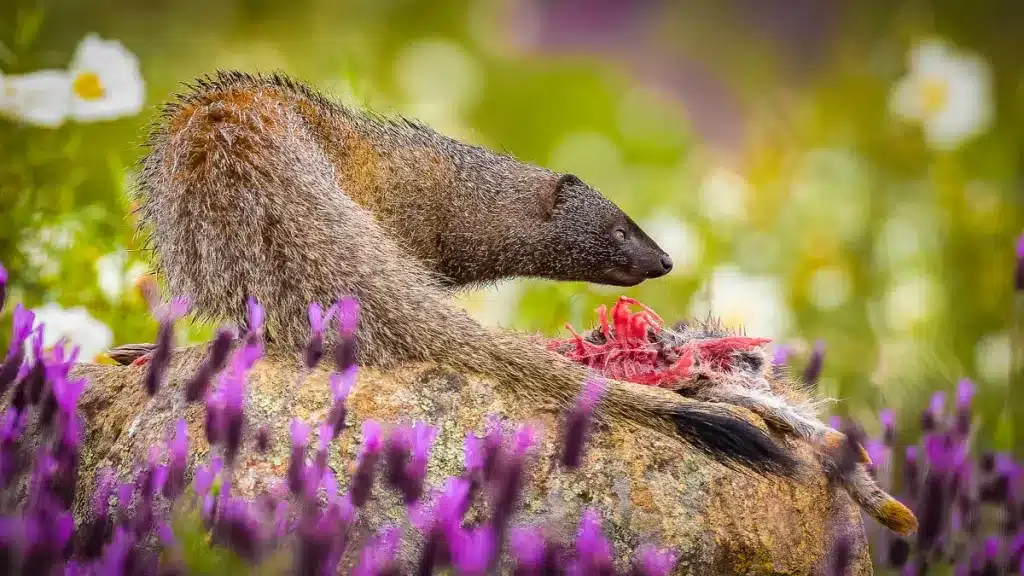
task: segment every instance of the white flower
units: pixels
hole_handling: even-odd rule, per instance
[[[782,285],[778,279],[770,276],[746,276],[730,264],[717,268],[713,273],[710,286],[712,315],[720,318],[726,327],[732,329],[743,328],[747,336],[777,338],[786,334],[790,320],[790,314],[783,297]],[[691,313],[699,319],[706,310],[701,310],[698,298]]]
[[[643,223],[641,227],[671,258],[674,264],[673,273],[683,273],[691,271],[700,261],[702,243],[698,233],[683,221],[669,216],[659,215]]]
[[[987,335],[976,344],[975,353],[975,362],[979,375],[984,379],[990,382],[1004,381],[1010,376],[1012,365],[1012,352],[1011,340],[1009,332],[1004,332]]]
[[[950,45],[940,40],[931,40],[918,45],[911,53],[909,59],[910,72],[895,85],[890,95],[890,109],[897,117],[922,123],[926,140],[931,147],[942,150],[951,149],[986,130],[992,118],[991,76],[986,62],[973,54],[959,53]]]
[[[97,275],[97,282],[101,291],[109,300],[115,302],[119,300],[127,288],[135,284],[146,272],[145,266],[140,262],[136,262],[127,267],[127,253],[121,249],[98,258],[95,264]]]
[[[706,175],[701,185],[701,192],[704,211],[709,218],[714,221],[735,221],[744,219],[746,215],[746,201],[750,194],[749,184],[740,175],[723,168],[717,168]]]
[[[815,307],[822,310],[829,310],[837,308],[848,301],[851,289],[849,275],[845,269],[837,267],[819,269],[813,273],[809,283],[809,298]]]
[[[110,348],[113,340],[113,334],[105,324],[94,318],[82,307],[65,309],[55,303],[49,303],[41,307],[34,309],[35,325],[43,324],[45,326],[43,344],[44,348],[50,348],[63,339],[69,347],[79,346],[79,361],[89,361]]]
[[[29,74],[4,76],[0,84],[0,112],[4,115],[25,123],[43,127],[56,128],[63,124],[70,110],[70,79],[66,72],[59,70],[43,70]]]
[[[88,34],[77,47],[70,67],[71,91],[71,116],[80,121],[108,120],[137,114],[142,108],[145,97],[145,88],[139,67],[138,59],[117,40],[103,40],[94,34]]]
[[[940,295],[933,278],[925,274],[908,274],[896,278],[885,298],[885,309],[889,328],[894,331],[905,333],[912,331],[922,323],[929,319],[937,305],[937,299]]]

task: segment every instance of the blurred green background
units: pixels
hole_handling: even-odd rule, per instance
[[[14,302],[84,309],[111,330],[114,344],[152,340],[156,329],[132,283],[147,263],[141,240],[134,236],[128,189],[146,123],[179,83],[219,68],[288,72],[349,103],[417,117],[442,131],[583,178],[619,204],[670,252],[677,265],[672,275],[626,291],[669,319],[712,313],[794,348],[793,365],[799,369],[815,339],[828,343],[821,393],[840,399],[831,409],[873,426],[877,410],[889,405],[911,420],[933,389],[952,389],[959,377],[978,381],[982,447],[1008,448],[1012,442],[1005,409],[1011,363],[1014,239],[1024,227],[1024,51],[1022,3],[785,1],[667,2],[556,1],[258,0],[6,0],[0,10],[0,68],[5,77],[67,66],[77,45],[89,32],[120,43],[139,58],[147,104],[141,113],[105,122],[69,122],[51,129],[0,117],[0,258],[11,274]],[[590,325],[596,305],[613,302],[621,289],[522,280],[461,298],[485,322],[565,336],[563,324]],[[948,46],[922,61],[917,75],[910,54],[937,41]],[[186,337],[203,338],[210,327],[190,326]],[[924,119],[910,118],[915,101]],[[9,309],[0,343],[6,345]]]

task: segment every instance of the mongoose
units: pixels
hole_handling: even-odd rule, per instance
[[[297,351],[308,337],[307,307],[310,302],[331,303],[344,293],[359,298],[362,318],[356,335],[359,363],[382,366],[411,361],[429,361],[460,371],[485,375],[523,400],[562,410],[573,404],[590,373],[548,351],[524,335],[485,328],[451,302],[445,288],[520,274],[628,285],[665,272],[672,263],[620,210],[574,177],[562,176],[440,135],[425,126],[399,119],[393,120],[339,106],[285,76],[257,77],[231,71],[197,81],[188,93],[167,104],[151,132],[136,191],[141,227],[149,233],[156,269],[164,277],[170,296],[188,298],[196,315],[215,320],[244,324],[246,298],[253,296],[265,306],[269,345]],[[767,434],[722,405],[692,401],[666,391],[610,381],[596,414],[676,435],[729,467],[741,465],[763,474],[795,475],[799,464]]]
[[[244,133],[233,134],[232,124],[215,120],[238,109],[255,128],[276,122],[275,114],[266,106],[248,106],[272,93],[280,104],[288,104],[318,150],[331,165],[335,185],[370,214],[408,251],[449,286],[481,284],[512,277],[530,277],[629,286],[669,273],[673,261],[624,211],[572,174],[561,174],[455,140],[405,118],[392,121],[375,114],[337,105],[299,83],[280,76],[260,79],[232,72],[198,84],[198,89],[181,101],[183,115],[202,106],[203,116],[188,115],[189,121],[205,121],[209,136],[246,138]],[[173,125],[175,108],[168,118],[171,132],[182,127]]]

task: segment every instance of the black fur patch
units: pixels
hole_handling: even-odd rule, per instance
[[[706,404],[682,405],[674,410],[673,419],[678,434],[691,444],[731,469],[744,467],[766,476],[770,475],[794,477],[799,464],[792,456],[761,429],[723,409],[718,409]]]

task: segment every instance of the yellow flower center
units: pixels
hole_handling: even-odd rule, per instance
[[[103,97],[105,93],[104,88],[98,75],[91,72],[82,72],[75,77],[73,84],[73,89],[76,95],[85,100],[95,100]]]
[[[933,116],[945,110],[948,104],[949,96],[949,83],[947,79],[943,78],[932,78],[923,78],[920,87],[920,95],[923,112],[927,116]]]

